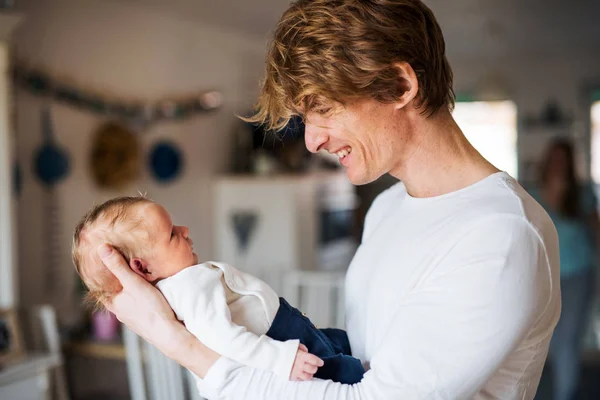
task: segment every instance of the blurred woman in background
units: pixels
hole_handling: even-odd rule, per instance
[[[600,226],[596,206],[596,200],[591,184],[583,184],[577,179],[573,145],[568,139],[555,139],[548,148],[541,162],[539,187],[531,191],[532,196],[545,208],[555,224],[559,239],[562,310],[561,316],[550,345],[550,358],[553,374],[554,400],[571,400],[575,397],[579,381],[582,342],[595,286],[596,245]]]

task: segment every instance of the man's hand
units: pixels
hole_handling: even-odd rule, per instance
[[[300,381],[305,380],[310,380],[316,372],[318,368],[323,365],[323,361],[319,358],[312,354],[308,353],[308,350],[304,344],[300,344],[298,349],[290,377],[290,380]]]
[[[164,297],[156,288],[132,271],[119,252],[114,250],[111,246],[105,244],[98,247],[98,255],[106,267],[112,272],[124,288],[110,300],[103,304],[110,311],[115,314],[118,319],[136,333],[165,353],[169,352],[169,345],[173,342],[172,338],[174,327],[180,324],[176,319],[172,310]]]

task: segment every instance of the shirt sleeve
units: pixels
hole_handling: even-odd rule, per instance
[[[231,315],[226,302],[226,295],[218,272],[208,270],[193,269],[180,276],[176,284],[169,285],[168,289],[164,290],[165,296],[178,317],[184,322],[186,329],[207,346],[223,356],[240,363],[251,367],[271,372],[285,379],[289,379],[299,344],[299,340],[290,340],[285,342],[277,341],[265,335],[257,335],[249,331],[246,327],[234,324],[231,319]]]
[[[278,400],[282,399],[297,400],[311,399],[344,400],[450,399],[471,398],[478,392],[528,334],[537,332],[529,341],[540,343],[549,338],[558,317],[555,308],[551,306],[552,282],[547,254],[539,235],[528,222],[514,217],[494,218],[474,228],[457,242],[445,258],[438,272],[428,278],[405,299],[395,314],[389,316],[393,321],[370,361],[371,368],[359,384],[345,385],[330,381],[286,382],[276,379],[269,373],[242,366],[230,360],[222,358],[206,373],[205,381],[215,389],[219,399]],[[533,326],[541,326],[538,333]],[[402,264],[399,253],[399,269]]]

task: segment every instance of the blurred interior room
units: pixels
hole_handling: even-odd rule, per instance
[[[344,327],[344,274],[360,242],[365,214],[376,196],[397,181],[389,175],[357,188],[350,183],[335,156],[309,153],[304,144],[302,119],[293,119],[282,133],[267,132],[238,118],[251,113],[259,91],[268,37],[290,1],[276,0],[0,0],[0,330],[0,399],[113,400],[199,399],[191,375],[125,328],[111,314],[90,309],[82,304],[85,289],[73,266],[71,251],[74,226],[92,206],[117,196],[142,194],[166,207],[175,222],[189,227],[199,259],[224,261],[263,279],[321,326]],[[549,143],[557,137],[571,140],[578,176],[600,193],[600,1],[569,2],[553,0],[424,0],[438,18],[445,36],[457,101],[453,115],[471,143],[498,168],[511,174],[527,189],[537,187],[541,160]],[[578,399],[600,399],[600,294],[595,293],[587,315]],[[537,398],[552,400],[552,376],[549,364],[543,374]]]

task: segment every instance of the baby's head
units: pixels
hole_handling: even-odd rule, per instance
[[[88,290],[87,301],[99,305],[121,291],[122,287],[118,280],[104,265],[97,254],[99,246],[106,243],[111,245],[122,254],[132,270],[151,283],[168,277],[198,262],[198,257],[193,251],[193,243],[189,237],[189,231],[186,226],[174,226],[167,211],[161,206],[143,197],[118,197],[95,207],[86,214],[78,224],[74,233],[72,251],[74,266]]]

